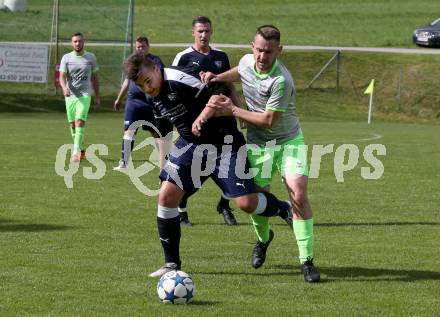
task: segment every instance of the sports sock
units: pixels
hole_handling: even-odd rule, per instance
[[[84,127],[76,127],[75,129],[74,148],[74,154],[76,154],[80,152],[83,148],[84,136]]]
[[[171,262],[180,265],[180,255],[179,251],[181,232],[180,225],[180,221],[178,213],[177,208],[169,208],[161,206],[158,206],[157,227],[158,225],[159,238],[161,242],[164,253],[166,264]]]
[[[314,244],[313,223],[313,219],[301,220],[293,220],[293,227],[299,251],[299,255],[300,263],[306,262],[307,258],[314,258]]]
[[[71,137],[72,135],[72,140],[74,143],[75,139],[75,128],[74,127],[70,127]]]
[[[259,241],[264,243],[268,241],[269,239],[269,232],[270,230],[269,219],[270,218],[262,216],[253,214],[250,216],[254,229]]]
[[[126,163],[128,163],[132,151],[134,146],[134,136],[133,138],[124,135],[124,137],[122,141],[121,150],[121,156],[122,160]],[[130,142],[130,150],[127,149],[125,145],[125,144],[129,142]]]
[[[258,194],[259,202],[257,208],[254,212],[254,214],[267,217],[287,215],[288,210],[290,206],[287,202],[278,200],[274,195],[268,192],[260,192]],[[266,203],[263,202],[266,201]]]
[[[222,193],[221,199],[220,197],[219,204],[220,206],[226,208],[224,207],[229,208],[229,200],[224,197]]]

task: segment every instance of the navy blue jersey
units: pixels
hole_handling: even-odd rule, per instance
[[[131,79],[129,82],[129,86],[127,96],[127,103],[132,102],[133,102],[137,103],[138,101],[142,103],[146,103],[148,105],[152,105],[152,101],[150,97],[145,95],[136,85]],[[147,55],[155,64],[160,66],[161,70],[165,69],[164,68],[164,65],[159,57],[155,55],[151,54]]]
[[[241,141],[243,136],[239,131],[234,117],[224,117],[210,118],[203,126],[201,130],[201,136],[197,137],[192,134],[192,124],[204,108],[210,97],[215,94],[231,95],[228,87],[223,84],[218,83],[204,87],[198,75],[198,70],[194,68],[170,67],[163,70],[164,81],[158,96],[153,98],[155,115],[157,120],[165,119],[169,120],[176,128],[180,136],[189,142],[197,144],[212,144],[216,146],[221,146],[224,142],[225,135],[232,135],[234,139],[234,145],[241,146],[244,142]]]
[[[189,47],[189,48],[177,54],[171,66],[182,66],[190,68],[196,68],[198,72],[203,71],[209,71],[214,73],[219,74],[226,71],[230,69],[230,65],[228,57],[226,53],[220,50],[211,47],[209,53],[206,55],[196,51],[193,47]]]

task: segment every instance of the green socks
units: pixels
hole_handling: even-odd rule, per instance
[[[299,258],[301,263],[306,262],[308,258],[314,258],[314,241],[313,226],[314,222],[312,217],[312,219],[302,220],[293,220],[293,227],[294,233],[296,238],[299,251]],[[259,241],[264,243],[269,240],[269,232],[270,230],[269,219],[270,218],[253,214],[250,217],[252,221],[253,226]]]
[[[255,214],[251,214],[250,217],[252,221],[253,226],[259,240],[259,241],[264,243],[268,241],[269,239],[269,232],[270,230],[269,219],[268,217],[260,216]]]
[[[74,138],[74,154],[80,153],[83,148],[84,136],[84,127],[76,127],[74,131],[75,131]]]
[[[70,127],[72,128],[70,128],[72,139],[73,143],[75,140],[75,128]]]
[[[313,258],[314,244],[313,223],[313,219],[309,219],[305,220],[293,220],[293,228],[297,242],[298,247],[299,251],[299,258],[301,263],[306,262],[308,257]]]

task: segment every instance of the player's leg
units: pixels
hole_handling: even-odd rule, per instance
[[[217,204],[217,212],[223,216],[224,222],[227,225],[237,225],[237,222],[233,213],[233,209],[230,207],[229,202],[229,198],[223,193],[222,193],[219,201]]]
[[[308,178],[307,151],[304,145],[304,139],[302,134],[283,145],[283,159],[280,168],[293,208],[294,213],[293,220],[293,228],[299,251],[299,259],[301,264],[301,268],[306,282],[318,282],[320,279],[319,271],[313,266],[314,252],[314,242],[313,219],[313,215],[307,192]]]
[[[270,192],[270,186],[275,171],[277,167],[277,163],[282,157],[280,151],[275,151],[275,148],[258,147],[253,145],[249,145],[247,155],[250,165],[256,172],[254,180],[258,191],[265,192]],[[261,242],[265,242],[269,234],[270,229],[267,218],[256,217],[251,214],[251,220],[258,237]],[[287,213],[282,213],[278,215],[290,225],[291,225],[291,212]]]
[[[136,121],[136,106],[134,102],[129,98],[126,103],[124,111],[124,129],[123,138],[121,144],[121,158],[119,161],[117,166],[112,169],[117,170],[122,170],[126,169],[131,153],[132,149],[134,145],[134,141],[137,129],[130,129],[131,124]]]
[[[179,247],[180,249],[180,240],[181,234],[179,216],[177,207],[184,193],[182,189],[174,183],[166,181],[163,181],[160,188],[157,212],[157,225],[159,234],[159,238],[164,252],[165,261],[165,265],[149,275],[152,277],[160,276],[173,269],[180,269],[181,264]]]
[[[73,99],[74,98],[65,98],[65,102],[66,108],[67,119],[69,123],[71,136],[72,138],[72,145],[75,141],[75,119],[76,111],[75,109],[76,105]],[[73,157],[73,153],[72,151],[72,155]]]
[[[77,98],[72,98],[75,105],[75,127],[74,148],[72,157],[72,161],[80,161],[84,156],[84,148],[85,124],[87,120],[91,102],[91,96],[84,96]]]
[[[197,190],[194,186],[191,176],[191,166],[194,146],[188,143],[183,139],[179,137],[169,156],[169,164],[166,164],[161,171],[159,176],[162,181],[159,197],[159,202],[157,222],[160,240],[164,251],[165,259],[166,264],[158,270],[150,274],[150,276],[159,276],[173,269],[180,268],[181,262],[179,253],[180,235],[180,222],[178,206],[185,192],[193,193]]]
[[[180,223],[183,225],[188,226],[192,226],[192,224],[189,218],[187,207],[187,205],[189,197],[186,195],[184,195],[180,203],[178,208],[179,212]]]
[[[252,215],[265,229],[258,228],[257,235],[259,235],[259,239],[257,243],[260,245],[259,251],[259,259],[252,259],[252,265],[257,268],[261,266],[265,258],[266,249],[273,237],[273,232],[270,230],[267,218],[282,215],[288,215],[290,212],[290,204],[284,201],[280,201],[272,194],[268,192],[258,192],[257,194],[253,179],[249,177],[244,178],[249,169],[249,163],[246,158],[246,151],[232,151],[230,154],[229,168],[228,173],[224,173],[224,170],[217,166],[212,176],[213,179],[227,196],[233,198],[238,207],[242,210]],[[239,171],[241,166],[243,166],[244,171]],[[238,177],[237,173],[243,175]]]

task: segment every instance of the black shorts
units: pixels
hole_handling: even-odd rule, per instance
[[[249,164],[246,153],[247,153],[245,144],[239,150],[227,149],[223,153],[222,149],[208,144],[198,145],[190,143],[181,137],[179,137],[168,158],[168,160],[160,174],[160,179],[172,182],[181,188],[187,195],[191,195],[197,191],[208,178],[212,178],[213,180],[226,196],[232,198],[241,196],[256,192],[255,184],[249,170]]]

